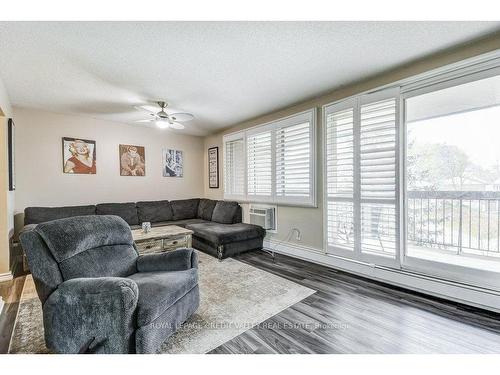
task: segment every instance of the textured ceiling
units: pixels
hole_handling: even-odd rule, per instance
[[[133,106],[165,98],[175,110],[193,113],[196,117],[181,133],[204,135],[253,117],[261,115],[321,93],[456,45],[500,30],[500,22],[115,22],[0,22],[0,74],[13,105],[129,123],[146,117]]]

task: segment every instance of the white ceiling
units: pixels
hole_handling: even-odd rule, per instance
[[[181,133],[204,135],[392,68],[438,51],[500,30],[500,22],[116,22],[0,22],[0,74],[13,105],[129,123],[146,117],[133,106],[165,98],[175,110],[193,113],[196,118]]]

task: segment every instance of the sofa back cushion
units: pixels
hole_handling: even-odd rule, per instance
[[[200,199],[196,198],[195,199],[175,200],[170,202],[173,212],[174,220],[178,220],[191,219],[197,218],[198,211],[198,207]]]
[[[213,211],[217,202],[218,201],[207,199],[200,199],[198,208],[197,217],[204,220],[210,221],[212,217]]]
[[[236,212],[233,218],[233,224],[238,223],[242,223],[242,208],[239,204]]]
[[[173,220],[173,215],[172,208],[168,200],[164,200],[160,201],[145,201],[136,203],[137,210],[139,223],[148,222],[152,222],[152,223],[165,221],[169,221]]]
[[[42,223],[48,221],[69,217],[77,216],[96,215],[96,207],[93,205],[86,205],[84,206],[75,206],[53,207],[29,207],[25,208],[24,213],[24,223],[25,225]]]
[[[79,277],[102,277],[106,276],[117,277],[125,277],[137,271],[136,266],[137,252],[134,247],[130,228],[124,220],[116,216],[102,215],[103,216],[84,217],[80,216],[62,219],[39,224],[34,231],[40,235],[59,267],[63,280],[67,280]]]
[[[217,201],[217,202],[213,211],[212,217],[212,221],[223,224],[232,224],[234,220],[234,217],[238,211],[239,204],[237,202],[227,201]]]
[[[113,215],[121,217],[124,220],[130,225],[138,225],[139,223],[137,212],[136,204],[131,202],[132,203],[108,203],[98,204],[96,207],[96,211],[97,215]]]

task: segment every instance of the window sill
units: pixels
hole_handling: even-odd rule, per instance
[[[268,204],[277,206],[282,207],[287,207],[308,208],[317,208],[319,207],[317,203],[306,203],[286,202],[282,202],[270,200],[264,200],[252,199],[233,197],[229,196],[223,198],[223,200],[230,201],[237,201],[238,203],[249,204],[253,203],[254,204]]]

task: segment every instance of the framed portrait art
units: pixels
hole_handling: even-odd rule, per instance
[[[96,174],[96,141],[78,138],[63,137],[62,140],[63,164],[63,172],[66,174]]]
[[[163,149],[162,154],[163,177],[183,177],[183,152],[179,150],[171,149]]]
[[[212,147],[208,149],[208,157],[209,177],[209,188],[219,188],[219,174],[218,147]]]
[[[125,145],[119,144],[120,170],[120,176],[145,176],[145,147],[141,146],[133,145]]]

